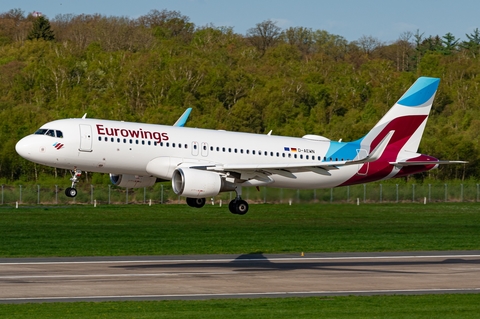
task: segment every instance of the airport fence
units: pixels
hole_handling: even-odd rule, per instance
[[[302,190],[265,188],[244,188],[242,198],[251,203],[345,203],[394,203],[417,202],[421,203],[438,202],[480,202],[480,183],[450,183],[418,184],[404,183],[396,184],[370,183],[351,186],[327,189]],[[173,193],[169,183],[152,187],[129,189],[116,187],[112,185],[83,185],[79,188],[77,197],[73,198],[66,197],[64,193],[66,187],[34,185],[1,185],[0,194],[0,205],[56,205],[79,204],[104,205],[127,204],[143,204],[148,205],[185,203],[184,199]],[[235,192],[227,192],[211,198],[207,198],[207,204],[226,204],[235,197]]]

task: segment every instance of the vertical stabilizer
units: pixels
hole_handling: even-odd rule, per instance
[[[418,149],[438,86],[440,81],[438,78],[420,77],[393,106],[387,113],[361,141],[362,149],[373,150],[385,137],[390,131],[395,131],[388,146],[387,150],[390,155],[396,156],[401,152],[407,152],[416,153]]]

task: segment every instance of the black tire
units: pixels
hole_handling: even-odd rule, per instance
[[[249,208],[249,206],[247,202],[243,200],[238,200],[235,205],[236,214],[241,215],[243,215],[247,213]]]
[[[232,214],[237,214],[236,210],[235,206],[236,208],[236,202],[237,200],[235,199],[233,200],[231,200],[229,204],[229,209]]]
[[[200,208],[204,206],[206,202],[206,199],[204,198],[186,198],[186,200],[187,204],[191,207]]]
[[[229,204],[229,209],[231,213],[239,215],[243,215],[247,213],[249,208],[249,206],[247,202],[241,199],[233,199]]]
[[[72,197],[70,198],[76,197],[77,193],[77,190],[75,188],[69,187],[65,189],[65,193],[67,197]]]

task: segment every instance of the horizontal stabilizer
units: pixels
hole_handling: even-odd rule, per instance
[[[463,161],[449,161],[441,160],[439,161],[423,161],[395,162],[390,162],[390,164],[397,166],[408,166],[427,165],[437,165],[442,164],[440,165],[451,164],[465,164],[469,162]]]

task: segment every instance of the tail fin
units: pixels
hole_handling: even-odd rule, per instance
[[[387,113],[361,141],[361,148],[370,151],[376,148],[389,132],[394,131],[386,151],[392,156],[397,156],[401,152],[417,153],[418,149],[438,86],[440,81],[438,78],[420,77],[395,104]]]

